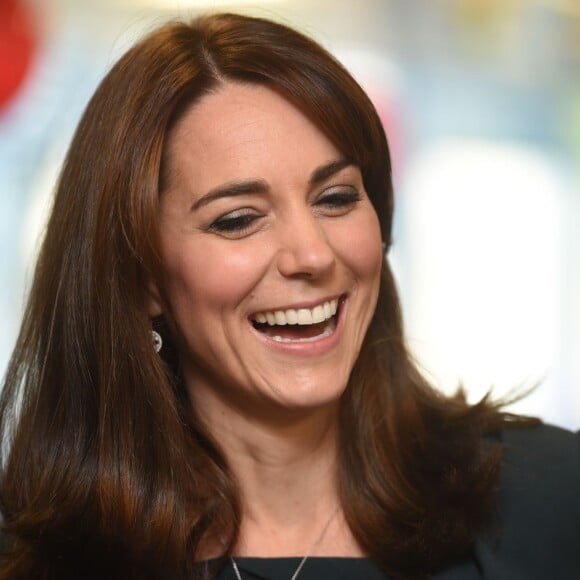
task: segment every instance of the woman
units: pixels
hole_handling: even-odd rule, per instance
[[[245,578],[399,577],[484,578],[531,577],[543,568],[570,574],[579,563],[570,544],[579,509],[577,440],[569,433],[537,427],[501,434],[505,424],[521,424],[486,401],[470,407],[459,395],[448,400],[434,391],[419,375],[405,347],[395,285],[383,252],[390,243],[393,202],[387,141],[373,106],[349,74],[317,44],[286,27],[260,19],[224,14],[164,26],[136,45],[112,68],[87,107],[65,161],[22,329],[2,394],[2,425],[6,444],[0,490],[7,545],[3,578]],[[531,526],[549,524],[558,552],[543,558],[533,543],[545,540],[540,532],[523,549],[517,538]],[[525,461],[548,468],[528,487],[526,462],[518,460],[517,448],[534,440]],[[541,450],[558,440],[559,457]],[[501,439],[508,439],[501,470]],[[543,520],[536,498],[551,515]],[[559,494],[543,493],[556,481]],[[531,518],[526,515],[528,501],[536,505]]]

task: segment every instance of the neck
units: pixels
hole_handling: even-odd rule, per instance
[[[262,422],[256,417],[248,417],[234,412],[226,419],[223,415],[219,423],[211,421],[208,427],[222,449],[240,485],[244,514],[255,519],[261,519],[260,512],[266,512],[270,519],[287,520],[293,516],[298,508],[306,508],[323,497],[331,496],[336,504],[337,447],[338,413],[337,404],[320,409],[289,413],[284,420]]]
[[[237,555],[288,556],[304,554],[314,542],[334,513],[339,512],[324,537],[332,537],[334,522],[342,519],[339,504],[337,477],[338,401],[322,407],[305,410],[270,410],[263,419],[255,413],[251,414],[225,406],[197,405],[199,414],[224,453],[239,485],[242,507],[242,518],[238,544],[235,551]]]

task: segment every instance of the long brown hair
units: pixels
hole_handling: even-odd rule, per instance
[[[164,145],[171,128],[196,100],[225,81],[267,84],[298,106],[362,172],[365,186],[380,219],[383,239],[390,245],[393,202],[389,153],[383,128],[370,100],[342,66],[319,45],[289,28],[264,20],[227,13],[161,27],[128,51],[106,76],[86,109],[65,160],[17,345],[8,369],[1,400],[2,463],[0,506],[12,547],[4,558],[2,578],[132,577],[151,578],[192,576],[195,562],[218,540],[222,555],[227,555],[236,541],[240,518],[239,491],[221,452],[195,418],[183,386],[171,337],[162,320],[154,321],[164,334],[163,359],[152,349],[146,285],[153,279],[162,285],[157,226],[158,202],[163,185]],[[341,497],[349,525],[362,547],[393,576],[423,577],[467,551],[493,499],[499,465],[497,454],[485,455],[481,448],[481,433],[499,423],[501,416],[489,403],[469,406],[459,397],[447,399],[435,392],[419,375],[405,347],[398,297],[388,263],[384,265],[378,306],[341,405]]]

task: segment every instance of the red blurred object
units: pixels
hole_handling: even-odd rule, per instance
[[[0,0],[0,113],[2,113],[16,94],[30,68],[37,45],[37,37],[33,19],[27,6],[20,0]]]

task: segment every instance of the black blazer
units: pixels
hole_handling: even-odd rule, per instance
[[[501,480],[500,517],[497,527],[478,539],[475,546],[474,559],[480,570],[479,578],[498,580],[529,580],[533,579],[558,580],[580,580],[580,432],[574,433],[551,426],[542,425],[531,428],[507,430],[503,433],[504,455]]]

